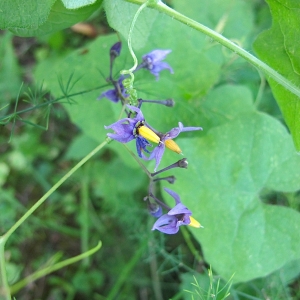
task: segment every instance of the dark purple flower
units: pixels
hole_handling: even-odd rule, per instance
[[[120,94],[121,95],[125,98],[129,96],[126,94],[126,90],[122,82],[124,80],[124,76],[119,76],[121,77],[117,81],[112,84],[114,84],[114,88],[106,91],[102,93],[101,94],[97,99],[98,100],[99,100],[105,97],[106,98],[115,103],[116,103],[121,100]]]
[[[182,153],[181,148],[180,150],[179,146],[172,140],[177,137],[181,132],[190,131],[202,130],[202,128],[200,127],[184,127],[182,123],[180,121],[178,124],[179,126],[172,129],[168,132],[160,137],[160,141],[156,148],[154,149],[148,158],[144,158],[144,159],[149,160],[155,159],[156,163],[154,171],[156,171],[160,163],[166,147],[175,152],[179,154]]]
[[[143,61],[141,65],[141,67],[148,69],[156,78],[156,80],[158,80],[160,72],[165,69],[168,69],[172,75],[174,73],[173,70],[169,64],[163,61],[166,57],[172,50],[161,50],[157,49],[147,54],[142,57]]]
[[[156,229],[164,233],[169,234],[174,234],[178,232],[179,230],[179,226],[184,225],[189,225],[191,222],[190,216],[191,218],[192,213],[188,208],[181,203],[179,195],[171,190],[167,188],[163,189],[174,198],[176,205],[166,214],[161,216],[154,224],[152,230]]]
[[[144,117],[141,110],[134,106],[127,105],[128,108],[133,111],[136,112],[136,116],[133,118],[125,118],[118,121],[108,126],[103,126],[107,129],[112,129],[116,133],[108,133],[107,136],[122,143],[126,143],[132,141],[130,140],[136,139],[136,144],[137,152],[140,157],[145,157],[141,151],[150,152],[145,148],[151,145],[146,139],[146,138],[151,141],[158,143],[160,138],[149,128],[144,125],[145,121]]]

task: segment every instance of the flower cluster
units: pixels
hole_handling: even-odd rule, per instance
[[[124,106],[128,116],[104,128],[110,129],[114,132],[106,133],[108,137],[121,143],[127,143],[135,139],[137,154],[142,160],[155,160],[155,164],[154,173],[147,172],[150,178],[149,191],[148,196],[143,200],[147,201],[150,214],[158,219],[153,226],[152,231],[156,229],[164,233],[170,234],[174,234],[178,232],[181,225],[188,225],[199,228],[201,224],[191,217],[192,212],[185,206],[181,202],[179,195],[168,188],[163,189],[175,199],[175,205],[172,209],[155,196],[152,190],[154,183],[160,180],[166,180],[170,183],[174,183],[175,179],[173,176],[164,178],[157,178],[158,174],[175,167],[187,168],[187,161],[185,158],[157,172],[166,148],[179,154],[183,152],[174,140],[182,132],[203,130],[201,127],[186,127],[179,121],[178,126],[173,128],[167,132],[163,133],[155,129],[147,123],[141,110],[142,103],[147,102],[151,102],[161,104],[167,106],[174,106],[173,100],[148,100],[138,99],[138,106],[132,105],[131,101],[123,82],[126,77],[122,74],[116,81],[112,77],[112,69],[115,58],[120,55],[121,47],[121,43],[119,42],[111,47],[110,52],[110,73],[108,81],[112,83],[114,88],[106,91],[101,94],[98,99],[106,98],[115,103],[120,101]],[[165,50],[157,49],[143,56],[141,62],[134,71],[135,72],[141,69],[148,69],[158,80],[160,72],[166,69],[172,74],[173,70],[167,62],[163,61],[172,50]],[[165,208],[168,212],[164,216],[162,208]],[[154,146],[154,148],[150,150]]]

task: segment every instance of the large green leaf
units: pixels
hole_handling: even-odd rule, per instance
[[[281,74],[298,86],[300,86],[300,68],[299,51],[300,43],[298,37],[300,33],[300,3],[297,1],[288,0],[272,1],[268,1],[270,7],[273,19],[272,28],[259,35],[254,45],[255,50],[261,59],[262,59]],[[299,98],[292,94],[272,80],[269,81],[275,97],[278,102],[284,116],[286,122],[292,134],[295,145],[298,151],[300,149],[300,126],[299,115],[300,111]]]
[[[215,99],[211,98],[207,105],[211,107],[211,118],[215,119],[215,124],[204,128],[209,132],[202,138],[179,138],[178,142],[189,162],[188,172],[176,172],[177,181],[174,190],[181,194],[182,200],[193,212],[195,217],[200,221],[204,229],[192,231],[202,244],[206,260],[224,277],[228,279],[234,274],[234,281],[245,281],[266,275],[282,266],[289,261],[300,258],[300,242],[298,238],[298,234],[300,227],[300,214],[292,209],[267,205],[263,204],[260,199],[260,194],[263,189],[269,189],[279,191],[294,191],[300,188],[300,158],[294,151],[291,138],[284,127],[277,121],[267,115],[257,112],[253,109],[247,112],[244,106],[250,99],[240,98],[240,103],[235,100],[237,91],[241,92],[245,88],[222,86],[211,93],[224,96]],[[222,111],[214,110],[224,98],[227,104],[222,107]],[[171,160],[167,159],[164,163],[168,164]]]
[[[6,26],[2,27],[8,29],[18,36],[40,36],[58,31],[62,29],[67,28],[77,23],[86,19],[96,10],[101,6],[103,0],[99,0],[93,1],[92,0],[93,4],[86,6],[82,5],[77,9],[71,9],[64,6],[61,0],[57,0],[48,10],[45,18],[39,23],[33,24],[34,18],[29,18],[27,23],[19,23],[15,22],[15,24],[7,21]],[[40,10],[38,10],[32,15],[38,14]],[[43,16],[44,11],[40,11],[41,16]],[[26,12],[22,12],[22,14],[26,15]],[[70,6],[73,3],[69,2]],[[23,16],[22,20],[25,18]]]

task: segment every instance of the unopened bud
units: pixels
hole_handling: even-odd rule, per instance
[[[120,55],[121,47],[121,45],[122,47],[121,42],[118,42],[114,44],[110,49],[110,53],[111,59],[113,59],[119,56]]]
[[[186,158],[184,158],[178,161],[178,166],[181,168],[186,168],[186,170],[188,166],[188,162]]]

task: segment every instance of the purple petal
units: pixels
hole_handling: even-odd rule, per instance
[[[128,118],[124,118],[108,126],[104,126],[105,129],[112,129],[117,133],[123,134],[124,132],[128,132],[128,133],[133,131],[135,123],[133,119]],[[123,124],[126,123],[127,121],[127,124]]]
[[[119,100],[118,96],[115,89],[111,89],[109,90],[108,90],[102,93],[97,99],[98,100],[100,100],[105,97],[106,98],[115,103],[117,103]]]
[[[182,215],[180,214],[188,215],[188,216],[192,215],[192,212],[185,206],[181,203],[179,203],[167,213],[169,214],[167,215]]]
[[[164,188],[164,189],[167,193],[173,197],[176,203],[177,204],[181,203],[179,195],[173,191],[167,188]]]
[[[159,74],[162,70],[167,69],[169,70],[172,75],[174,72],[170,65],[168,63],[164,62],[158,62],[154,64],[153,63],[152,68],[149,68],[150,71],[156,78],[157,81],[159,78]]]
[[[180,128],[176,127],[174,128],[173,128],[163,136],[162,141],[163,141],[176,138],[180,133],[180,131],[181,133]]]
[[[150,151],[145,148],[148,146],[152,146],[145,138],[138,136],[136,138],[136,146],[137,152],[139,156],[139,157],[143,158],[142,153],[142,151],[146,151],[145,152],[150,154]]]
[[[122,135],[110,133],[107,133],[107,136],[119,142],[124,143],[125,143],[129,142],[135,138],[131,135]]]
[[[180,122],[178,123],[179,125],[180,132],[193,131],[199,130],[203,130],[203,128],[201,127],[184,127],[182,123]]]
[[[108,126],[104,126],[106,130],[107,129],[111,129],[115,131],[115,133],[108,133],[107,136],[120,142],[125,143],[126,143],[134,139],[133,131],[135,124],[134,120],[129,118],[125,118],[125,119],[120,120]]]
[[[154,170],[155,173],[161,161],[163,154],[164,154],[165,146],[162,142],[161,144],[158,144],[157,146],[152,152],[149,157],[149,160],[154,159],[155,159],[156,162]]]
[[[166,215],[166,214],[162,216],[153,224],[152,230],[156,230],[155,229],[167,234],[174,234],[178,232],[179,231],[179,227],[177,225],[177,218],[174,216]]]
[[[202,130],[202,128],[200,127],[184,127],[182,123],[180,122],[177,124],[180,126],[173,128],[163,136],[162,141],[168,140],[169,139],[173,139],[177,137],[181,132],[191,131]]]
[[[166,58],[166,56],[173,50],[164,50],[156,49],[158,50],[154,50],[147,54],[142,57],[143,60],[149,60],[149,59],[154,63],[158,61],[160,61]]]
[[[136,112],[137,114],[135,118],[134,117],[135,122],[142,121],[144,121],[145,120],[142,112],[139,108],[134,106],[128,105],[126,106],[131,110]]]

